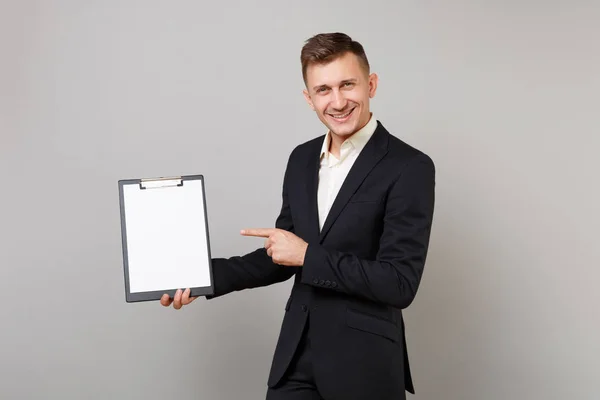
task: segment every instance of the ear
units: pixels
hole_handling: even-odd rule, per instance
[[[369,97],[372,98],[375,96],[378,84],[378,75],[374,73],[373,73],[369,75]]]
[[[303,91],[303,92],[305,99],[313,111],[315,111],[315,108],[308,92],[305,88]]]

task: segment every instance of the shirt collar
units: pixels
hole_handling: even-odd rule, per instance
[[[348,145],[353,149],[360,152],[362,150],[373,134],[377,127],[377,120],[372,112],[369,122],[362,128],[356,132],[349,138],[345,140],[342,146],[346,146]],[[324,139],[323,144],[321,150],[320,157],[323,158],[328,159],[330,154],[329,150],[331,142],[331,131],[328,131]]]

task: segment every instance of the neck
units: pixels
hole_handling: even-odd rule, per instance
[[[331,140],[329,148],[329,152],[339,159],[340,157],[340,152],[341,146],[347,138],[351,137],[352,135],[353,134],[346,136],[340,136],[338,135],[333,132],[331,132]]]
[[[369,113],[369,119],[362,124],[358,130],[348,135],[343,136],[337,134],[330,130],[331,135],[331,141],[329,147],[329,152],[339,159],[340,157],[340,150],[343,143],[348,139],[358,132],[358,131],[366,126],[373,114]]]

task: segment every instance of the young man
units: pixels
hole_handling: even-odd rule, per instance
[[[414,393],[406,349],[402,312],[415,298],[425,264],[434,209],[435,167],[430,157],[389,133],[370,111],[369,102],[376,93],[378,78],[370,69],[363,47],[343,33],[318,34],[306,42],[300,55],[305,86],[304,97],[328,130],[327,134],[295,147],[289,158],[283,183],[281,211],[274,228],[250,229],[242,231],[243,235],[265,237],[265,247],[243,256],[213,260],[215,292],[214,298],[234,291],[265,286],[294,277],[294,285],[287,303],[268,381],[267,399],[312,400],[405,400],[405,390]],[[172,300],[166,294],[160,303],[178,309],[194,300],[187,291],[177,293]]]

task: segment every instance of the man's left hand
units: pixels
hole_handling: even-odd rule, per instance
[[[256,229],[246,229],[241,231],[241,235],[248,236],[261,237],[266,238],[264,246],[268,254],[276,264],[287,266],[303,266],[305,255],[308,245],[308,243],[292,233],[281,229],[273,228],[258,228]]]

